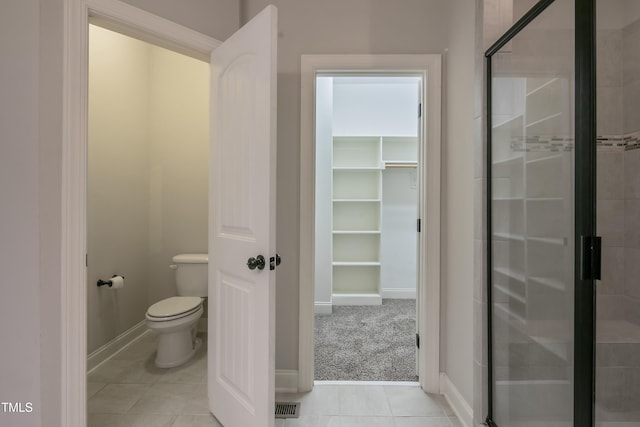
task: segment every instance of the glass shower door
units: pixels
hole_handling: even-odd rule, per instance
[[[573,0],[549,1],[498,48],[488,54],[490,95],[489,136],[489,250],[490,374],[490,424],[502,427],[537,426],[574,426],[574,322],[575,242],[575,116],[574,111],[575,77],[575,32]]]

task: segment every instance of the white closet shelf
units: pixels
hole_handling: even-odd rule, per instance
[[[511,197],[494,197],[492,200],[492,201],[497,202],[520,202],[524,201],[524,198],[522,197],[518,197],[515,196]]]
[[[562,246],[567,246],[569,240],[565,237],[558,237],[560,238],[552,237],[529,237],[526,239],[532,242],[533,242],[551,245]]]
[[[518,121],[520,121],[523,119],[523,115],[517,115],[513,117],[512,117],[492,126],[493,129],[499,128],[503,127],[514,126],[517,128],[519,124]]]
[[[377,171],[381,169],[381,167],[379,166],[364,166],[360,167],[348,166],[334,166],[333,169],[335,171],[355,171],[353,172],[362,171]]]
[[[525,126],[527,129],[551,120],[562,116],[564,114],[560,112],[558,113],[551,114],[536,120],[530,123],[526,124],[526,126]]]
[[[364,266],[369,267],[369,266],[374,267],[379,266],[382,264],[380,262],[374,261],[336,261],[332,262],[333,267],[334,266],[344,267],[345,266],[356,266],[360,267]]]
[[[495,273],[496,272],[501,274],[512,279],[523,283],[525,282],[525,278],[524,274],[505,268],[501,267],[496,267],[493,269]]]
[[[547,156],[534,159],[527,160],[526,162],[529,166],[534,164],[548,162],[554,160],[558,161],[562,159],[562,157],[561,153],[557,153],[555,154],[549,155]]]
[[[515,234],[503,233],[495,232],[497,233],[493,233],[493,235],[494,239],[499,240],[508,240],[515,241],[524,242],[525,239],[524,236]]]
[[[525,318],[517,314],[512,311],[507,303],[494,303],[494,311],[496,315],[504,320],[508,323],[510,323],[514,326],[522,331],[526,330],[526,322]]]
[[[515,300],[523,304],[526,304],[526,299],[524,296],[520,295],[509,289],[505,286],[497,284],[494,284],[494,288],[502,293]]]
[[[333,202],[342,203],[356,203],[369,202],[367,203],[375,202],[379,202],[383,201],[379,198],[366,199],[348,198],[350,199],[342,198],[333,199]]]
[[[510,165],[521,164],[523,160],[523,155],[518,155],[520,156],[516,156],[492,162],[492,166],[495,167],[505,166]]]
[[[336,235],[360,235],[377,234],[377,235],[381,234],[381,230],[333,230],[333,234]]]
[[[547,202],[551,201],[555,202],[559,201],[563,201],[566,200],[562,197],[528,197],[526,200],[529,202]]]
[[[565,291],[566,289],[565,283],[560,280],[556,278],[546,277],[535,277],[531,276],[533,277],[529,277],[529,281],[531,281],[558,291]]]

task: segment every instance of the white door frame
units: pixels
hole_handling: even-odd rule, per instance
[[[424,146],[420,160],[424,172],[422,176],[419,212],[424,226],[419,236],[419,250],[421,257],[419,264],[418,291],[420,312],[418,329],[421,333],[421,344],[418,370],[420,385],[424,391],[434,393],[440,393],[439,350],[440,309],[440,209],[441,127],[441,54],[426,55],[303,55],[301,61],[301,146],[300,169],[300,263],[298,391],[311,391],[314,380],[314,343],[315,189],[315,79],[317,72],[338,72],[353,71],[376,72],[410,72],[423,76],[422,97],[425,106],[421,132]]]
[[[87,358],[86,245],[87,238],[86,221],[88,99],[88,30],[89,18],[100,25],[114,30],[208,62],[211,53],[221,42],[198,32],[116,0],[64,0],[64,51],[62,151],[62,161],[61,288],[60,301],[62,314],[61,419],[61,425],[68,427],[86,427],[86,362]]]

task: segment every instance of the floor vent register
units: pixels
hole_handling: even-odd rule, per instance
[[[275,418],[298,418],[300,411],[300,402],[276,402],[275,407]]]

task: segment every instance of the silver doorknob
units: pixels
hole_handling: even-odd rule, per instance
[[[247,264],[248,267],[251,271],[257,268],[262,271],[265,267],[265,259],[263,255],[258,255],[256,258],[252,257],[248,259]]]

